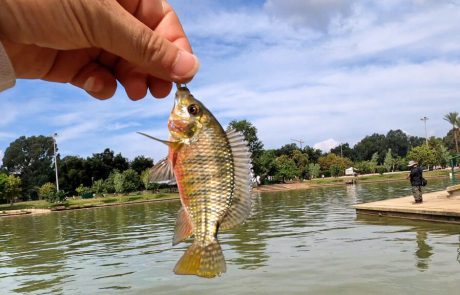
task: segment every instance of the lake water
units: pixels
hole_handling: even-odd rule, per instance
[[[179,202],[141,204],[0,219],[0,294],[247,294],[460,294],[460,226],[446,224],[410,221],[380,217],[356,217],[352,204],[411,194],[406,182],[384,183],[322,188],[278,193],[265,193],[256,197],[252,216],[247,223],[237,229],[218,234],[227,262],[227,273],[216,279],[205,279],[193,276],[177,276],[171,271],[189,243],[172,247],[171,242],[176,214],[180,206]],[[449,185],[446,180],[431,180],[427,191],[442,189]]]

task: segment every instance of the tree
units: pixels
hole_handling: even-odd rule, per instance
[[[378,165],[378,162],[379,156],[378,152],[375,152],[372,156],[370,162],[369,161],[371,169],[374,174]]]
[[[81,158],[77,156],[65,156],[62,160],[58,161],[59,165],[58,167],[59,171],[59,180],[60,188],[65,191],[69,192],[71,194],[76,194],[76,189],[81,183],[85,186],[92,186],[92,176],[91,172],[88,168],[88,164],[85,159]]]
[[[364,138],[354,146],[354,151],[356,156],[356,160],[360,161],[367,160],[371,160],[373,154],[377,153],[382,156],[378,160],[378,162],[383,162],[383,158],[387,150],[386,145],[386,139],[385,135],[375,133],[370,136],[367,136]]]
[[[276,155],[274,150],[264,150],[261,155],[257,160],[257,161],[259,168],[259,175],[261,179],[261,183],[264,183],[266,179],[270,176],[274,176],[276,172]]]
[[[342,170],[342,167],[341,167],[337,165],[333,164],[332,166],[331,164],[329,171],[330,169],[330,173],[332,177],[337,177],[341,174]]]
[[[278,157],[277,157],[275,161],[276,169],[275,178],[284,182],[288,180],[292,179],[299,175],[300,172],[295,163],[293,159],[290,158],[286,155],[282,155]]]
[[[91,156],[93,157],[88,157],[86,161],[86,167],[87,173],[91,178],[93,180],[106,179],[110,174],[114,170],[123,171],[129,169],[129,163],[127,159],[123,157],[120,153],[115,155],[113,151],[107,148],[101,153],[96,153]]]
[[[129,163],[128,159],[122,156],[121,153],[118,153],[118,154],[114,156],[113,161],[111,168],[111,170],[125,171],[125,170],[129,169]]]
[[[21,191],[21,179],[18,177],[14,175],[8,175],[4,173],[0,173],[0,199],[4,199],[12,205],[13,205],[15,200],[19,195]]]
[[[115,172],[114,175],[113,184],[114,182],[114,188],[116,193],[127,193],[131,192],[136,191],[140,188],[141,184],[141,180],[139,174],[138,176],[137,172],[131,169],[129,169],[125,171],[121,173],[122,172]]]
[[[241,132],[244,136],[244,137],[248,144],[251,155],[251,159],[253,167],[253,170],[256,175],[260,175],[260,168],[258,165],[257,159],[260,157],[263,151],[263,143],[259,139],[257,135],[257,128],[250,122],[246,120],[232,120],[227,127],[227,131],[232,129]]]
[[[150,189],[150,178],[151,176],[150,169],[146,169],[141,173],[140,177],[145,189],[147,190]]]
[[[137,172],[140,176],[142,172],[149,168],[152,168],[154,164],[153,161],[153,159],[143,156],[138,156],[134,158],[134,159],[130,164],[130,168]]]
[[[317,163],[320,156],[321,157],[323,155],[321,150],[320,149],[316,149],[312,147],[308,146],[303,147],[303,151],[306,155],[307,154],[309,161],[313,163]]]
[[[117,171],[117,172],[114,173],[114,177],[113,180],[115,192],[119,194],[124,192],[124,178],[123,174]]]
[[[425,138],[416,136],[409,136],[408,140],[409,138],[410,147],[409,149],[420,146],[424,144],[425,144]]]
[[[315,163],[310,163],[308,166],[308,172],[311,179],[316,178],[319,176],[321,167],[320,166],[319,164]]]
[[[308,170],[307,172],[308,166],[308,156],[300,150],[294,150],[293,153],[292,158],[294,161],[299,171],[299,173],[298,177],[303,179],[307,177]]]
[[[97,194],[101,194],[105,192],[104,180],[100,179],[93,182],[91,189],[92,191]]]
[[[395,160],[393,157],[391,148],[389,149],[388,149],[387,153],[386,153],[383,165],[387,171],[387,172],[394,171]]]
[[[119,173],[118,171],[113,171],[104,181],[104,192],[109,193],[115,193],[115,175]]]
[[[444,167],[449,163],[450,155],[447,149],[444,145],[442,139],[440,138],[431,137],[428,141],[428,146],[434,151],[435,155],[435,164],[433,165],[438,165]]]
[[[49,201],[53,200],[56,193],[56,186],[52,183],[49,182],[44,184],[39,188],[38,194],[40,199],[44,199]]]
[[[443,143],[448,150],[449,151],[453,154],[454,152],[455,154],[455,149],[456,149],[455,145],[454,134],[454,130],[450,129],[452,130],[449,130],[445,137],[443,139]]]
[[[451,112],[447,114],[446,114],[443,119],[450,123],[452,125],[452,129],[454,137],[455,145],[455,150],[458,155],[459,151],[457,134],[458,122],[460,121],[458,112]]]
[[[318,162],[322,170],[329,171],[327,170],[331,171],[331,166],[335,166],[341,169],[341,173],[339,174],[343,173],[346,168],[352,165],[352,164],[351,160],[347,159],[348,158],[341,157],[333,153],[330,153],[325,156],[321,156],[318,160]]]
[[[54,145],[52,137],[38,136],[33,136],[29,137],[21,136],[10,144],[6,150],[3,159],[3,167],[11,174],[19,175],[22,184],[23,192],[29,195],[37,195],[38,188],[45,183],[55,181],[53,165],[53,145]]]
[[[387,133],[385,138],[386,142],[386,147],[387,149],[391,149],[392,155],[394,157],[398,157],[398,156],[402,157],[406,156],[407,153],[410,147],[409,137],[403,131],[398,129],[399,130],[391,130]]]
[[[330,152],[335,154],[339,156],[345,157],[351,159],[355,159],[355,157],[354,150],[350,147],[348,143],[344,143],[346,144],[341,144],[338,146],[332,149],[331,150]]]
[[[426,145],[421,145],[410,150],[407,156],[407,159],[413,160],[417,162],[418,162],[419,166],[428,166],[428,167],[436,164],[436,155],[433,149]]]
[[[285,156],[291,157],[292,156],[294,151],[297,150],[299,150],[298,146],[294,143],[290,143],[290,144],[283,145],[283,146],[275,151],[276,152],[276,156],[278,157],[282,155],[287,155]]]
[[[128,169],[123,172],[124,183],[123,186],[123,192],[126,193],[137,191],[139,190],[142,185],[142,183],[140,177],[138,173],[132,169]]]
[[[371,163],[370,161],[358,161],[360,162],[355,162],[355,165],[354,165],[356,169],[360,174],[364,174],[373,173],[373,172],[375,168]]]

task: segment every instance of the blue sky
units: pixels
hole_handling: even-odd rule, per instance
[[[192,92],[213,111],[224,127],[233,119],[247,119],[254,123],[266,148],[276,148],[291,142],[291,138],[304,140],[306,144],[327,149],[340,142],[354,144],[365,136],[375,132],[385,133],[392,129],[401,129],[411,135],[424,136],[423,115],[430,118],[427,122],[428,135],[444,136],[450,127],[442,118],[446,113],[460,110],[460,1],[409,0],[403,1],[276,0],[258,1],[171,0],[201,62],[201,68],[195,79],[188,85]],[[49,83],[40,81],[18,80],[15,88],[0,93],[0,158],[10,142],[22,135],[50,135],[57,131],[59,148],[62,155],[78,155],[86,157],[107,147],[131,159],[138,155],[145,155],[157,160],[166,154],[166,148],[135,133],[141,131],[167,139],[167,119],[173,102],[172,95],[160,101],[149,96],[138,102],[129,101],[121,86],[112,100],[102,101],[93,99],[83,91],[70,85]]]

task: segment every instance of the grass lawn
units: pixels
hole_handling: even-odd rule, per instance
[[[51,209],[56,207],[75,208],[75,209],[82,208],[105,205],[114,204],[132,203],[146,201],[174,198],[178,198],[178,193],[168,193],[164,192],[158,193],[147,193],[137,192],[126,195],[122,195],[108,194],[103,197],[99,197],[88,199],[74,198],[76,199],[70,198],[66,201],[62,203],[53,204],[43,200],[23,202],[14,203],[12,207],[8,204],[0,204],[0,211],[28,209]],[[405,180],[409,172],[397,172],[395,173],[376,174],[357,176],[357,182],[370,182],[400,180]],[[353,178],[351,177],[331,177],[327,178],[321,178],[304,181],[313,185],[343,184]],[[424,178],[439,177],[437,178],[448,177],[450,170],[437,170],[433,171],[428,171],[424,172]]]
[[[405,180],[409,172],[407,170],[402,172],[387,173],[381,174],[361,175],[356,178],[358,182],[388,181],[395,180]],[[337,184],[344,183],[352,179],[353,177],[331,177],[327,178],[321,178],[315,179],[308,181],[312,184],[319,184],[317,185],[326,184]],[[433,171],[426,171],[422,174],[425,178],[429,178],[436,177],[436,178],[449,177],[450,170],[435,170]]]
[[[116,204],[129,203],[174,198],[178,198],[178,193],[142,193],[138,192],[133,194],[123,195],[107,194],[103,197],[99,197],[87,199],[75,198],[70,198],[66,201],[62,203],[50,203],[44,200],[21,202],[16,203],[11,206],[8,204],[0,204],[0,211],[30,209],[51,209],[55,207],[62,206],[69,208],[83,208],[103,205],[108,204]]]

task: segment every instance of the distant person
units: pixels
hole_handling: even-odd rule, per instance
[[[2,1],[0,12],[0,91],[13,86],[17,78],[35,79],[72,84],[83,89],[95,98],[106,99],[114,95],[118,81],[125,89],[128,96],[134,101],[143,98],[149,89],[154,97],[165,97],[171,92],[172,82],[185,83],[191,80],[198,70],[199,65],[198,60],[192,53],[191,47],[178,18],[172,7],[164,0],[111,0],[99,1],[75,0],[69,1],[53,0],[39,1]]]
[[[419,167],[417,162],[413,161],[410,161],[408,165],[410,168],[410,174],[406,178],[411,180],[410,181],[412,188],[412,192],[415,200],[414,204],[420,204],[423,202],[422,195],[422,188],[423,172],[422,168]]]

